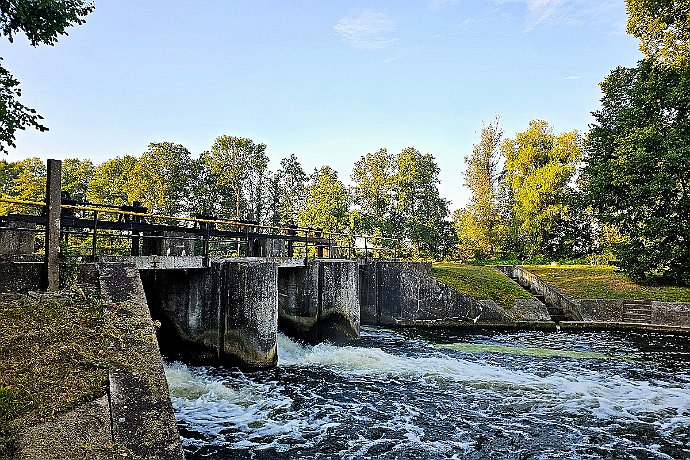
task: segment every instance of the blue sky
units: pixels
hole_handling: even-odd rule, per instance
[[[463,160],[479,137],[482,124],[498,115],[507,138],[526,128],[530,119],[546,119],[558,132],[575,129],[586,131],[601,94],[598,85],[615,66],[633,66],[640,57],[637,40],[625,34],[625,5],[623,0],[464,0],[327,1],[323,0],[228,1],[96,1],[96,9],[82,26],[70,29],[55,47],[32,48],[22,37],[0,46],[5,66],[22,82],[23,102],[41,113],[50,132],[22,131],[8,161],[35,155],[44,158],[86,157],[97,163],[122,154],[140,155],[150,142],[169,141],[185,145],[195,156],[209,148],[219,134],[247,137],[267,144],[272,169],[277,169],[280,159],[295,153],[308,172],[327,163],[348,183],[352,165],[361,155],[385,147],[395,154],[409,145],[435,156],[441,169],[441,193],[457,208],[469,199],[462,183]]]

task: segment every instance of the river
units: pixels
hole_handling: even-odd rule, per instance
[[[233,369],[188,366],[175,361],[165,367],[187,459],[362,459],[562,459],[690,458],[690,337],[647,333],[590,332],[586,333],[392,330],[367,328],[354,346],[315,345],[307,347],[280,334],[278,368],[245,374]]]

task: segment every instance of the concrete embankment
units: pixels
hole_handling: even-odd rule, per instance
[[[374,261],[360,267],[360,298],[362,323],[374,325],[429,326],[461,326],[474,325],[512,327],[523,327],[531,325],[536,327],[553,326],[543,304],[525,299],[520,299],[512,309],[506,309],[489,300],[480,300],[460,293],[430,276],[431,264],[422,262],[418,263]]]
[[[500,266],[496,269],[514,279],[526,289],[542,298],[551,312],[556,311],[559,316],[559,325],[562,330],[643,330],[678,333],[690,333],[690,302],[664,302],[639,299],[573,299],[559,289],[523,267],[509,266]]]

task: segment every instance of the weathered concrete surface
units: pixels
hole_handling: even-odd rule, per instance
[[[117,369],[111,369],[109,377],[109,399],[111,415],[113,442],[127,447],[137,458],[182,459],[183,453],[156,337],[138,270],[133,265],[117,264],[101,264],[99,268],[101,293],[105,301],[111,304],[107,313],[118,317],[113,323],[122,338],[115,346],[127,362]]]
[[[83,404],[68,413],[62,414],[47,422],[28,428],[20,434],[19,445],[19,459],[26,460],[102,459],[112,459],[114,452],[112,447],[113,441],[111,427],[111,421],[109,404],[107,395],[96,400]]]
[[[40,290],[44,288],[45,278],[45,262],[22,262],[5,259],[0,259],[0,292],[17,292],[21,293]]]
[[[581,307],[583,319],[587,321],[653,325],[679,327],[690,327],[690,303],[676,302],[642,301],[603,299],[583,299],[578,301]]]
[[[166,256],[181,256],[179,257],[193,256],[195,248],[195,241],[190,234],[179,232],[159,232],[148,236],[144,236],[142,246],[142,255],[147,256],[153,255]]]
[[[516,299],[514,307],[510,309],[503,309],[513,322],[518,323],[537,323],[546,322],[553,323],[546,306],[541,302],[535,299],[523,298],[525,299]],[[490,306],[494,308],[501,309],[501,307],[492,300],[478,300],[483,305]]]
[[[510,315],[494,303],[488,304],[466,296],[430,277],[431,263],[387,262],[373,261],[368,264],[360,266],[360,299],[362,324],[386,325],[424,323],[430,320],[446,320],[450,322],[479,323],[509,323],[513,321]]]
[[[537,276],[521,267],[513,266],[495,266],[496,270],[505,274],[509,277],[514,279],[522,286],[536,295],[543,296],[545,303],[549,306],[560,310],[567,320],[579,321],[583,319],[581,311],[578,302],[560,291],[554,286],[542,280]]]
[[[212,263],[212,287],[214,308],[218,311],[218,357],[221,362],[247,368],[268,368],[277,365],[278,285],[277,279],[278,273],[277,264],[261,259],[248,258],[240,259],[234,258],[217,260]]]
[[[138,270],[177,270],[201,268],[205,268],[203,256],[170,256],[148,255],[146,256],[102,256],[99,260],[104,263],[120,263],[133,264]]]
[[[5,222],[4,228],[0,228],[0,255],[29,255],[34,253],[34,243],[37,235],[32,231],[18,230],[12,230],[13,228],[18,229],[25,229],[32,230],[36,228],[36,225],[32,223],[14,222]]]
[[[158,337],[162,351],[171,358],[182,358],[188,361],[202,363],[216,363],[218,356],[217,348],[219,339],[218,312],[213,303],[211,269],[191,269],[189,270],[141,270],[140,274],[152,316],[162,324]]]
[[[360,323],[360,309],[358,297],[358,267],[357,262],[345,260],[309,260],[306,266],[287,267],[279,269],[278,283],[279,299],[279,327],[288,334],[303,340],[314,342],[326,340],[337,343],[350,341],[359,337]]]
[[[61,168],[62,164],[61,160],[47,159],[47,173],[45,198],[46,204],[45,261],[47,268],[45,272],[46,278],[45,286],[48,291],[58,291],[60,278],[59,256],[60,248],[59,244],[61,227]]]

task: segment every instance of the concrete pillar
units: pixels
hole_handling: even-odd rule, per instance
[[[290,335],[311,342],[316,342],[325,340],[337,343],[359,338],[360,320],[360,310],[358,296],[358,268],[356,262],[343,260],[310,260],[306,266],[280,268],[278,281],[279,293],[279,319],[281,329]]]
[[[217,309],[219,330],[217,348],[219,361],[229,365],[235,365],[246,368],[269,368],[277,364],[278,293],[277,284],[278,269],[276,263],[253,259],[223,259],[212,262],[212,288],[214,295],[213,303]]]
[[[46,194],[45,198],[46,206],[46,230],[45,253],[45,260],[47,277],[46,284],[47,291],[55,291],[59,290],[59,253],[60,249],[59,245],[60,237],[61,211],[61,160],[48,159],[47,162],[47,171]]]

